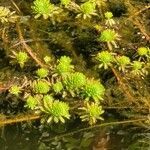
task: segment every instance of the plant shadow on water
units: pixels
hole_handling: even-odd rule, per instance
[[[0,3],[0,103],[0,150],[150,150],[150,104],[149,100],[150,96],[150,73],[149,24],[150,20],[149,5],[149,0],[106,0],[49,0],[10,0],[1,0]]]
[[[128,149],[128,144],[132,144],[132,139],[129,139],[129,136],[134,133],[119,130],[121,127],[115,129],[111,129],[107,127],[102,127],[102,128],[90,131],[86,131],[79,133],[68,135],[67,134],[67,133],[62,134],[58,133],[58,132],[62,132],[63,129],[57,129],[60,131],[55,132],[50,129],[39,129],[43,127],[39,127],[37,126],[31,127],[25,127],[26,125],[22,124],[18,123],[20,124],[11,125],[1,128],[1,133],[0,144],[1,150],[34,150],[86,150],[124,150]]]

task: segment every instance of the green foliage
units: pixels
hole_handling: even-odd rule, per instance
[[[34,96],[34,97],[30,95],[29,95],[26,101],[26,107],[27,107],[32,110],[34,110],[36,107],[38,103],[37,102],[37,98],[39,97]]]
[[[86,102],[84,107],[78,109],[81,109],[83,111],[80,117],[82,121],[88,121],[90,125],[92,125],[96,123],[98,119],[99,120],[103,120],[103,119],[100,115],[104,113],[104,109],[103,111],[101,105],[100,107],[98,103],[93,103],[93,101],[90,105],[88,102]]]
[[[134,70],[138,70],[142,69],[142,67],[143,63],[139,61],[133,61],[132,66],[133,71]]]
[[[10,93],[16,96],[20,96],[19,95],[21,92],[21,87],[20,87],[17,85],[12,85],[9,90]]]
[[[72,0],[60,0],[62,5],[67,6],[71,1]]]
[[[63,86],[61,82],[55,82],[57,83],[53,84],[53,89],[55,93],[59,93],[63,90]]]
[[[51,18],[55,17],[53,16],[59,13],[59,10],[57,9],[60,9],[53,4],[51,4],[49,0],[36,0],[32,3],[34,4],[32,7],[33,10],[36,15],[35,14],[35,18],[40,18],[38,17],[43,16],[44,19],[48,19],[49,17]]]
[[[103,42],[113,42],[118,39],[118,34],[112,29],[107,29],[103,31],[102,30],[101,36],[100,34],[99,40]]]
[[[114,61],[114,57],[113,54],[107,51],[101,51],[103,52],[99,52],[96,57],[96,59],[99,63],[99,68],[105,67],[104,68],[104,69],[108,69],[109,65],[110,67]]]
[[[148,48],[146,47],[139,47],[137,51],[138,55],[141,56],[147,56],[148,54]]]
[[[117,56],[116,59],[118,67],[119,70],[124,72],[128,64],[129,66],[130,63],[130,58],[126,56]]]
[[[41,68],[37,70],[36,73],[39,78],[43,78],[47,77],[49,73],[48,69],[44,68]]]
[[[13,51],[13,55],[12,58],[14,58],[20,66],[22,68],[23,68],[26,62],[27,62],[29,58],[26,52],[23,52],[21,51],[17,53]]]
[[[40,107],[41,111],[47,114],[48,116],[47,122],[50,123],[53,121],[56,123],[60,122],[59,121],[63,123],[65,123],[65,119],[69,119],[70,118],[69,109],[69,105],[67,103],[59,101],[60,100],[55,100],[51,97],[52,98],[43,98],[43,106]]]
[[[111,19],[113,16],[112,12],[107,12],[104,14],[106,19]]]
[[[22,86],[13,85],[9,90],[10,93],[17,96],[22,96],[26,101],[26,106],[31,110],[39,113],[48,123],[55,122],[65,122],[65,119],[70,119],[71,114],[75,118],[80,117],[82,121],[88,121],[90,125],[96,124],[97,120],[102,120],[101,115],[104,112],[101,105],[108,106],[112,105],[120,108],[120,105],[128,103],[129,97],[137,98],[137,103],[144,104],[144,107],[149,107],[146,103],[145,96],[141,101],[138,95],[148,95],[145,91],[143,92],[134,90],[138,87],[144,89],[148,84],[148,79],[144,77],[149,70],[150,49],[146,47],[139,47],[137,51],[137,59],[131,56],[132,52],[126,50],[125,44],[129,41],[123,42],[124,38],[117,46],[116,41],[119,40],[119,36],[116,30],[120,31],[120,27],[124,27],[123,19],[120,25],[117,25],[113,17],[113,9],[111,8],[112,12],[110,12],[109,7],[111,3],[104,0],[83,0],[81,1],[61,0],[53,4],[51,0],[34,0],[31,8],[35,14],[35,18],[39,18],[39,21],[32,18],[25,24],[22,20],[27,16],[21,16],[18,25],[13,30],[12,35],[8,35],[12,28],[10,23],[10,27],[9,31],[7,27],[1,30],[4,43],[2,49],[8,49],[8,54],[14,46],[16,48],[13,57],[22,69],[29,58],[28,54],[22,51],[18,52],[16,51],[22,47],[30,54],[31,59],[37,63],[35,67],[32,64],[30,69],[26,74],[26,68],[24,68],[22,73],[25,77],[27,81],[18,81]],[[15,12],[5,7],[0,6],[0,20],[2,23],[11,22],[15,17]],[[67,56],[63,56],[58,59],[55,66],[54,59],[60,56],[60,52],[55,55],[55,46],[53,47],[51,52],[47,51],[49,46],[54,44],[63,48],[68,55],[73,56],[74,62],[76,62],[77,66],[72,65],[72,59]],[[100,68],[108,69],[110,66],[110,70],[94,70],[94,64],[87,55],[90,51],[91,56],[101,48],[105,48],[109,51],[100,51],[95,58]],[[32,48],[27,44],[27,48],[24,43],[29,41],[24,38],[30,38],[31,31],[33,31],[36,29],[32,37],[38,40],[43,40],[36,45],[30,43]],[[134,80],[128,87],[128,84],[132,75],[139,77],[141,74],[145,87],[137,81],[139,85],[135,85]],[[103,82],[107,88],[106,99],[105,103],[100,103],[103,99],[105,92],[104,86],[97,80],[92,77],[101,77],[105,80]],[[50,24],[50,21],[55,22],[59,16],[64,22],[55,26]],[[33,47],[44,42],[47,45],[41,46],[42,52],[33,50],[39,47]],[[35,72],[39,79],[28,72],[34,70],[37,66],[42,67]],[[101,33],[97,39],[94,25]],[[116,100],[119,92],[122,99],[121,104]],[[13,37],[12,45],[7,46],[8,40]],[[18,37],[23,40],[17,43],[13,43]],[[100,46],[96,45],[94,40],[100,40]],[[88,49],[92,48],[88,52],[83,51],[86,45]],[[75,112],[79,107],[81,107],[82,113]],[[15,70],[17,67],[16,73],[20,75],[20,71],[16,65]],[[81,43],[80,51],[75,49]],[[39,17],[50,20],[45,20],[42,22]],[[67,40],[62,36],[66,34],[68,38]],[[36,31],[40,31],[40,33],[36,36]],[[129,57],[123,55],[125,51]],[[131,103],[131,108],[134,103],[134,99]],[[145,45],[144,41],[147,37],[142,40],[144,46]],[[19,100],[20,100],[20,97],[13,97]],[[47,47],[46,52],[43,48],[43,47]],[[79,19],[75,20],[74,15]],[[20,9],[16,7],[18,13]],[[20,33],[17,38],[16,33]],[[49,54],[51,56],[45,56],[45,54]],[[84,74],[88,74],[88,79]],[[123,86],[118,87],[118,83]],[[23,96],[27,93],[28,97]],[[45,42],[49,40],[50,44]],[[130,57],[133,61],[130,63]],[[71,110],[69,115],[69,106]],[[63,15],[65,14],[64,18],[60,16]],[[35,22],[35,26],[31,21]],[[44,54],[45,58],[41,58]],[[4,60],[8,58],[4,56]],[[84,73],[80,73],[81,69]],[[107,12],[103,13],[105,9]],[[26,31],[23,34],[22,31]],[[138,39],[134,39],[135,42]],[[124,76],[122,81],[122,75]],[[7,50],[5,54],[7,55]],[[3,58],[0,61],[2,62]]]
[[[112,12],[107,12],[104,14],[106,19],[106,23],[104,24],[111,26],[116,24],[116,22],[114,21]]]
[[[132,69],[131,74],[132,74],[136,76],[137,75],[138,76],[142,75],[143,76],[147,74],[147,70],[142,66],[144,66],[144,62],[137,61],[133,61],[133,63],[131,65]]]
[[[44,94],[48,93],[50,89],[50,86],[48,82],[44,80],[35,80],[34,82],[33,80],[32,86],[35,93]]]
[[[95,3],[90,1],[88,1],[86,2],[82,4],[81,3],[80,9],[81,13],[78,14],[77,17],[78,18],[82,16],[83,16],[83,19],[90,18],[91,18],[92,15],[98,15],[94,12],[96,12],[95,5]]]
[[[47,56],[45,56],[44,59],[45,63],[48,64],[51,62],[51,57]]]
[[[73,71],[74,67],[71,63],[72,62],[71,58],[66,56],[62,56],[58,61],[57,59],[57,65],[53,67],[54,72],[50,72],[46,69],[45,68],[41,68],[36,71],[36,74],[41,78],[47,77],[48,73],[49,73],[49,77],[50,78],[33,80],[28,87],[28,92],[26,92],[27,96],[26,103],[26,107],[27,107],[36,113],[41,114],[42,116],[41,122],[45,122],[50,123],[54,122],[56,123],[60,122],[64,123],[66,119],[70,119],[69,108],[69,102],[68,104],[64,102],[59,100],[56,100],[52,97],[56,97],[61,94],[63,98],[69,100],[75,98],[75,97],[80,99],[93,100],[98,103],[101,100],[105,90],[103,86],[104,85],[101,85],[99,81],[92,79],[93,80],[88,80],[84,74],[80,72],[75,72],[74,69]],[[60,67],[65,66],[62,68]],[[26,96],[23,97],[26,98]],[[57,72],[57,77],[56,75]]]
[[[84,3],[79,7],[81,7],[81,11],[82,10],[84,14],[90,14],[94,12],[95,10],[95,4],[89,1]]]
[[[57,74],[62,75],[66,75],[64,74],[71,73],[73,70],[74,66],[72,64],[71,66],[71,61],[73,61],[69,58],[71,57],[63,56],[58,60],[58,63],[56,67],[56,70],[55,70]]]
[[[100,102],[98,101],[103,100],[103,97],[105,90],[104,86],[98,81],[94,80],[88,80],[82,91],[82,95],[86,100],[90,100],[91,99],[95,101],[96,102]]]
[[[73,90],[78,89],[85,85],[86,83],[86,78],[84,74],[79,72],[77,72],[69,74],[65,76],[64,75],[63,82],[65,86],[68,90]]]
[[[61,56],[59,60],[57,61],[60,63],[69,64],[73,61],[72,60],[70,57],[66,56]]]

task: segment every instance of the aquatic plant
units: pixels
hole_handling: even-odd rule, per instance
[[[63,90],[63,86],[61,82],[56,82],[55,85],[54,83],[52,87],[55,93],[59,93]]]
[[[119,40],[120,38],[118,34],[119,33],[114,32],[116,31],[112,29],[106,29],[102,31],[100,37],[99,36],[98,40],[103,42],[107,42],[109,45],[110,50],[112,50],[111,45],[111,44],[116,47],[114,48],[117,48],[116,40]]]
[[[64,75],[63,82],[66,88],[70,91],[75,90],[79,88],[80,88],[86,84],[86,78],[84,74],[79,72],[77,72],[69,74],[65,76]]]
[[[106,23],[104,24],[111,26],[116,24],[116,22],[114,21],[112,12],[107,12],[104,14],[106,19]]]
[[[118,34],[113,30],[111,29],[107,29],[103,31],[102,30],[101,36],[99,38],[100,41],[105,42],[113,42],[118,38]]]
[[[17,24],[8,23],[15,17],[15,13],[10,9],[0,6],[0,23],[7,23],[1,25],[1,44],[0,53],[3,55],[0,57],[1,67],[0,75],[3,83],[0,82],[0,92],[10,103],[10,107],[15,105],[20,111],[20,100],[22,99],[21,104],[25,104],[28,108],[29,113],[46,122],[51,123],[65,122],[67,118],[70,119],[69,124],[80,117],[82,121],[88,121],[90,125],[95,124],[98,120],[102,120],[101,116],[103,113],[102,105],[105,109],[114,110],[122,116],[125,116],[124,112],[129,111],[132,117],[127,116],[131,121],[134,120],[136,114],[144,120],[149,112],[149,92],[147,87],[149,86],[149,76],[145,76],[149,71],[150,65],[149,61],[150,55],[150,50],[146,46],[150,36],[146,33],[147,29],[147,23],[140,20],[140,13],[145,12],[148,8],[147,6],[139,11],[136,6],[131,15],[129,7],[127,15],[116,19],[124,18],[118,25],[112,15],[117,16],[117,12],[110,6],[118,1],[94,0],[33,0],[32,9],[34,15],[30,15],[30,9],[26,10],[21,8],[29,8],[27,1],[23,7],[12,1],[13,7],[20,15]],[[16,65],[13,69],[9,62],[8,54],[13,51],[13,60],[21,66]],[[145,47],[139,47],[134,55],[133,49],[138,45],[137,41],[141,42]],[[51,22],[57,21],[57,17],[62,22],[52,26]],[[120,38],[118,34],[126,35],[118,44],[117,41]],[[95,60],[100,67],[105,69],[95,69]],[[28,67],[24,67],[29,58],[35,63],[27,63]],[[128,6],[131,0],[121,2]],[[94,56],[97,54],[94,61],[89,56]],[[142,119],[140,122],[145,127],[145,123]],[[147,12],[146,15],[143,20],[147,22]],[[105,90],[104,86],[108,88],[104,98]],[[134,1],[132,1],[132,8],[134,8]],[[11,70],[5,72],[6,67]],[[102,76],[103,83],[99,81]],[[35,71],[36,67],[41,68]],[[9,101],[14,98],[16,101]],[[72,60],[76,65],[72,65]],[[11,111],[6,109],[6,113]],[[60,57],[65,54],[69,55]],[[143,36],[141,40],[139,36]],[[96,44],[98,40],[100,44]],[[117,30],[122,32],[117,33]],[[12,87],[16,84],[17,87]],[[9,89],[9,94],[6,90]],[[38,20],[33,18],[35,16]],[[43,18],[50,20],[43,20]],[[127,18],[128,23],[125,22]],[[65,127],[69,125],[66,123]],[[108,51],[102,51],[106,49]],[[98,78],[99,80],[93,79]],[[69,109],[71,110],[69,114]]]
[[[113,16],[112,12],[106,12],[104,15],[106,19],[111,19]]]
[[[100,116],[104,113],[104,110],[102,108],[102,106],[101,106],[97,103],[92,102],[91,104],[88,102],[86,102],[82,108],[78,108],[81,110],[82,110],[81,116],[80,117],[82,121],[88,121],[90,125],[94,125],[97,121],[98,120],[102,120],[104,119]]]
[[[133,61],[132,65],[132,69],[135,70],[140,70],[142,67],[143,63],[139,61]]]
[[[51,61],[52,60],[50,56],[45,56],[44,58],[44,62],[47,64],[49,64]]]
[[[43,78],[47,77],[49,73],[48,69],[44,68],[41,68],[37,70],[36,73],[39,78]]]
[[[66,63],[70,64],[72,61],[72,59],[70,57],[66,56],[61,56],[59,60],[58,61],[59,63],[63,63],[68,64]]]
[[[69,119],[70,118],[69,109],[69,105],[67,103],[59,101],[60,100],[54,100],[51,96],[51,99],[43,98],[43,106],[40,107],[40,110],[45,113],[47,114],[47,120],[46,118],[47,123],[49,123],[53,122],[58,123],[59,121],[63,123],[65,123],[65,119]]]
[[[138,55],[141,56],[147,56],[148,54],[148,48],[146,47],[139,47],[137,50]]]
[[[109,65],[110,67],[114,61],[114,58],[113,53],[106,51],[101,51],[103,52],[99,52],[96,57],[96,59],[99,63],[99,68],[103,68],[102,67],[105,69],[108,69]]]
[[[21,92],[21,87],[17,85],[12,85],[9,90],[9,93],[15,95],[15,96],[19,96],[19,95]]]
[[[26,107],[27,107],[32,110],[34,110],[36,107],[38,103],[37,101],[37,97],[35,95],[34,97],[30,95],[29,95],[26,101]]]
[[[35,82],[34,80],[32,84],[33,90],[35,93],[44,94],[48,93],[50,89],[50,85],[49,85],[48,81],[44,80],[35,80]]]
[[[13,50],[13,55],[11,57],[15,59],[20,66],[22,68],[23,68],[25,64],[28,60],[29,58],[27,53],[22,51],[18,52],[18,53],[14,51]]]
[[[150,49],[147,47],[140,47],[137,49],[137,53],[140,57],[139,58],[140,61],[141,59],[144,60],[145,62],[149,62],[150,60]]]
[[[58,75],[62,75],[72,72],[74,67],[75,66],[71,65],[71,61],[72,61],[70,57],[64,56],[62,56],[58,61],[58,63],[56,67],[55,71]]]
[[[55,14],[59,14],[59,8],[57,7],[53,4],[51,4],[49,0],[36,0],[32,3],[35,4],[31,7],[36,15],[35,14],[35,18],[40,18],[38,17],[43,16],[44,19],[48,19],[50,16],[51,20],[53,18]]]
[[[78,18],[83,16],[83,19],[90,18],[91,18],[92,15],[98,15],[96,14],[95,3],[94,2],[88,1],[80,5],[80,12],[76,17]]]
[[[94,100],[94,101],[99,103],[100,100],[103,100],[103,97],[105,90],[104,86],[98,81],[91,79],[89,79],[82,90],[82,93],[81,91],[83,98],[84,96],[85,100]]]
[[[70,0],[60,0],[61,4],[65,6],[66,6],[72,1]]]
[[[132,69],[131,74],[139,76],[140,75],[144,76],[145,75],[147,74],[147,70],[142,66],[144,66],[144,62],[137,61],[133,61],[133,63],[131,63],[131,65]]]
[[[53,98],[52,95],[47,94],[43,96],[43,101],[50,101],[55,99]]]
[[[126,56],[118,56],[117,55],[116,60],[118,67],[119,70],[124,72],[126,68],[130,63],[130,58]]]
[[[11,22],[12,23],[16,21],[19,16],[15,15],[15,11],[10,11],[10,9],[6,7],[0,6],[0,22],[2,23]]]

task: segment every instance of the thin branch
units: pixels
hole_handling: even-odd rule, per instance
[[[15,117],[16,118],[12,118],[6,119],[8,118],[4,116],[4,119],[0,119],[0,126],[3,125],[12,124],[20,122],[27,121],[36,120],[40,118],[40,116],[39,115],[31,114],[30,115],[28,114],[24,115],[20,115]]]
[[[24,41],[14,42],[17,43],[13,45],[9,48],[14,48],[18,46],[24,42],[27,43],[35,42],[40,41],[52,41],[49,39],[38,39],[34,40],[32,39],[28,39]]]
[[[138,19],[132,19],[131,17],[130,21],[132,21],[134,25],[136,25],[139,29],[141,32],[145,37],[147,41],[150,41],[150,36],[146,33],[146,29],[145,29],[144,25],[142,25]]]
[[[17,22],[16,26],[19,36],[19,38],[23,46],[27,52],[39,66],[43,67],[47,67],[45,64],[40,61],[32,51],[32,48],[31,50],[30,46],[27,45],[24,38],[23,37],[19,24]]]
[[[148,10],[150,7],[150,5],[146,6],[142,9],[138,11],[132,15],[131,16],[130,15],[128,19],[131,20],[129,19],[133,18],[138,15],[144,11]]]

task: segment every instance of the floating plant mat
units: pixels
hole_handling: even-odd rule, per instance
[[[149,0],[90,0],[33,0],[29,1],[23,0],[1,0],[0,5],[0,109],[0,119],[1,133],[0,146],[3,149],[49,149],[66,149],[70,150],[79,149],[118,149],[136,149],[143,148],[144,150],[149,149],[150,144],[149,130],[150,132],[150,62],[150,4]],[[126,140],[131,131],[132,141]],[[119,143],[116,142],[119,136]]]

